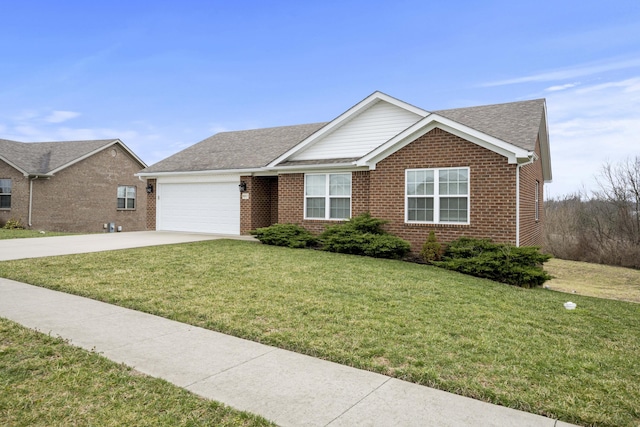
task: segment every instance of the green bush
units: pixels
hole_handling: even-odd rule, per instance
[[[410,251],[410,244],[402,239],[385,232],[382,228],[386,221],[372,217],[368,212],[352,218],[341,224],[330,226],[320,235],[323,250],[334,252],[383,258],[400,259]]]
[[[6,222],[3,226],[4,229],[24,229],[24,227],[20,221],[21,220],[14,219],[10,219],[6,221]]]
[[[445,251],[441,261],[434,261],[433,264],[445,268],[474,276],[486,278],[500,282],[521,287],[528,288],[540,286],[552,277],[542,269],[543,263],[550,259],[551,255],[541,253],[538,247],[516,247],[511,245],[494,243],[489,240],[481,239],[461,238],[450,243]]]
[[[433,230],[431,230],[427,239],[422,248],[420,254],[423,260],[428,263],[432,263],[434,261],[440,261],[442,254],[442,247],[440,243],[438,243],[435,234]]]
[[[317,240],[307,229],[295,224],[275,224],[268,227],[259,228],[250,232],[250,234],[254,235],[258,240],[264,244],[294,248],[304,248],[312,246],[316,244]]]

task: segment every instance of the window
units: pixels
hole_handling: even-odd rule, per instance
[[[12,183],[11,179],[0,179],[0,209],[11,209],[11,197]]]
[[[536,180],[535,185],[535,221],[539,221],[539,196],[540,186],[540,182]]]
[[[406,170],[405,203],[405,221],[417,223],[469,223],[469,168],[445,168],[441,169],[416,169]]]
[[[351,173],[341,173],[337,174],[305,174],[305,218],[310,219],[349,219],[351,212]]]
[[[131,210],[135,209],[136,190],[136,186],[118,186],[117,195],[117,209],[126,209]]]

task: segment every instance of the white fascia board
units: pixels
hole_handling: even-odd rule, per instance
[[[49,172],[49,175],[53,175],[58,172],[71,166],[81,161],[94,155],[99,152],[104,150],[114,145],[118,144],[137,161],[144,167],[148,166],[120,140],[116,139],[111,142],[101,147],[59,167]]]
[[[310,171],[316,172],[325,171],[333,172],[338,171],[347,171],[368,170],[369,168],[365,166],[357,166],[354,161],[350,163],[332,164],[302,165],[290,166],[281,167],[277,168],[277,172],[282,174],[289,173],[298,173]]]
[[[459,123],[436,114],[432,113],[408,128],[376,149],[364,156],[355,163],[359,166],[363,166],[368,165],[371,169],[375,169],[375,164],[390,155],[437,127],[447,132],[460,137],[508,158],[509,163],[514,164],[518,163],[518,159],[530,159],[533,153]]]
[[[15,164],[4,157],[5,156],[0,155],[0,160],[7,164],[18,171],[23,174],[24,177],[28,177],[29,176],[29,172],[21,168]]]
[[[404,109],[423,117],[427,116],[429,112],[397,99],[378,91],[376,91],[346,111],[310,136],[271,162],[267,167],[274,167],[279,163],[284,161],[296,153],[301,151],[308,146],[319,139],[329,134],[344,124],[375,104],[380,101],[384,101],[396,106]]]
[[[543,107],[543,119],[541,125],[544,128],[539,131],[539,139],[543,170],[543,178],[544,182],[548,183],[552,182],[552,170],[550,153],[549,138],[549,130],[547,118],[547,114],[546,101]]]
[[[231,174],[244,175],[251,175],[257,173],[265,172],[266,174],[270,174],[271,170],[264,168],[253,168],[251,169],[236,169],[214,170],[183,171],[173,172],[137,172],[134,176],[146,178],[157,178],[174,176],[207,175],[227,175]]]

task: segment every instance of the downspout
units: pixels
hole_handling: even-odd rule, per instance
[[[32,212],[33,186],[33,182],[34,180],[39,178],[39,176],[33,176],[35,177],[30,177],[29,196],[28,217],[28,226],[32,228]]]
[[[516,239],[515,246],[518,247],[520,246],[520,170],[521,166],[519,163],[516,168]]]

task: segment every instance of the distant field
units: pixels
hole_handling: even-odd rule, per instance
[[[555,278],[545,283],[545,287],[553,290],[595,297],[636,302],[640,303],[640,270],[574,261],[551,259],[545,265],[545,270]]]

